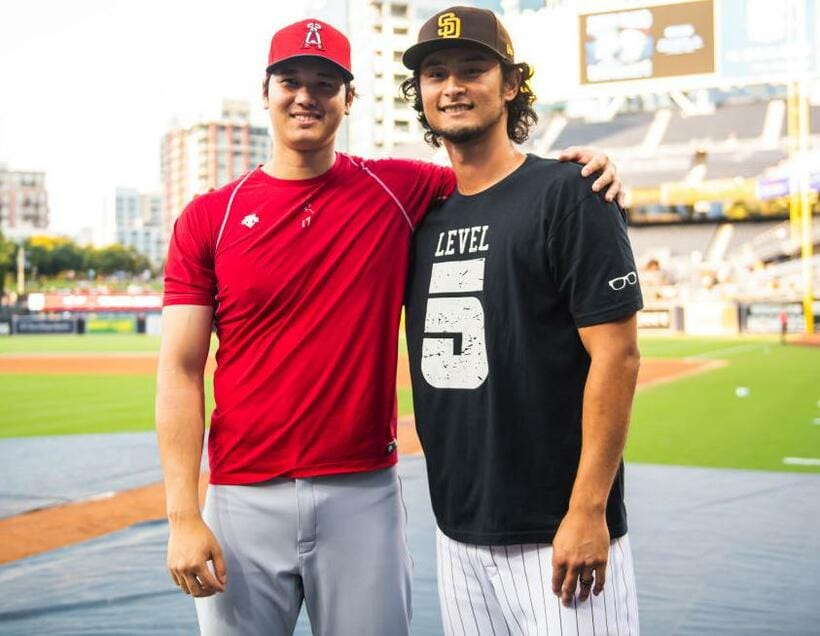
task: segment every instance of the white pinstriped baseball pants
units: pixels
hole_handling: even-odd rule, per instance
[[[630,545],[627,535],[611,542],[604,591],[597,597],[591,594],[585,602],[573,601],[572,607],[564,607],[551,590],[552,564],[552,546],[548,544],[530,544],[506,546],[480,546],[458,542],[447,537],[437,528],[437,546],[438,588],[445,636],[571,636],[639,636],[637,598]]]

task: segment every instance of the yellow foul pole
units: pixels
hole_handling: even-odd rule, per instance
[[[798,81],[790,80],[787,86],[787,119],[788,153],[792,169],[789,176],[789,212],[791,239],[795,242],[800,241],[801,231],[802,215],[800,191],[799,174],[795,167],[798,160],[800,149],[800,86]]]
[[[792,171],[790,178],[790,223],[792,239],[801,243],[802,284],[803,289],[802,300],[806,333],[814,333],[812,252],[813,254],[812,207],[809,196],[810,187],[809,168],[809,118],[807,56],[805,0],[790,0],[786,8],[793,35],[791,65],[787,97],[789,154]]]

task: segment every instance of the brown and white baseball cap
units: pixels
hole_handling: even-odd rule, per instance
[[[507,62],[514,63],[514,52],[510,36],[493,11],[472,7],[454,6],[437,13],[423,24],[419,32],[417,43],[407,49],[402,58],[404,65],[411,70],[417,70],[425,56],[437,50],[459,46],[473,46],[485,49]]]

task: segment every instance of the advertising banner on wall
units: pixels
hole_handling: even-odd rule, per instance
[[[698,1],[642,7],[601,13],[579,15],[580,41],[580,81],[581,85],[715,73],[714,10],[713,0]]]
[[[637,313],[637,324],[639,329],[655,332],[672,331],[683,331],[683,308],[676,306],[665,307],[659,306],[648,306]]]
[[[49,319],[26,316],[24,316],[14,318],[13,325],[13,330],[15,334],[72,334],[76,332],[77,326],[76,320],[72,318],[64,319]]]
[[[718,201],[751,200],[755,198],[757,184],[755,179],[727,178],[723,179],[705,180],[695,184],[691,184],[684,181],[680,182],[674,182],[662,183],[660,187],[660,202],[664,204],[685,204],[692,205],[700,201]]]
[[[787,177],[762,177],[757,179],[756,188],[756,197],[762,200],[769,200],[775,198],[790,196],[792,181]],[[809,190],[820,191],[820,172],[814,172],[809,174]]]
[[[670,309],[645,309],[637,313],[637,319],[638,327],[642,329],[660,329],[665,330],[670,328],[672,321]]]
[[[162,307],[162,297],[161,293],[151,294],[78,294],[34,293],[28,295],[28,310],[39,312],[57,312],[61,311],[84,312],[107,311],[159,311]]]
[[[107,314],[89,314],[85,320],[85,332],[90,334],[95,333],[118,334],[130,334],[136,332],[136,324],[137,320],[135,315]]]
[[[780,321],[780,312],[786,311],[787,328],[789,333],[801,333],[805,331],[805,320],[802,302],[781,303],[777,302],[758,302],[742,305],[741,310],[742,330],[751,333],[780,333],[781,328]],[[813,302],[813,310],[815,318],[815,324],[820,324],[820,301]]]

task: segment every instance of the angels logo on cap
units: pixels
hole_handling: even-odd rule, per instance
[[[322,27],[322,25],[316,22],[308,22],[306,26],[307,31],[303,45],[303,48],[307,48],[311,46],[315,46],[320,49],[323,49],[321,37],[319,31]]]
[[[336,66],[346,81],[354,80],[351,70],[350,43],[346,36],[331,25],[315,18],[308,18],[291,24],[277,31],[272,38],[268,58],[267,72],[272,72],[274,68],[285,62],[311,58],[318,58],[326,60]]]

